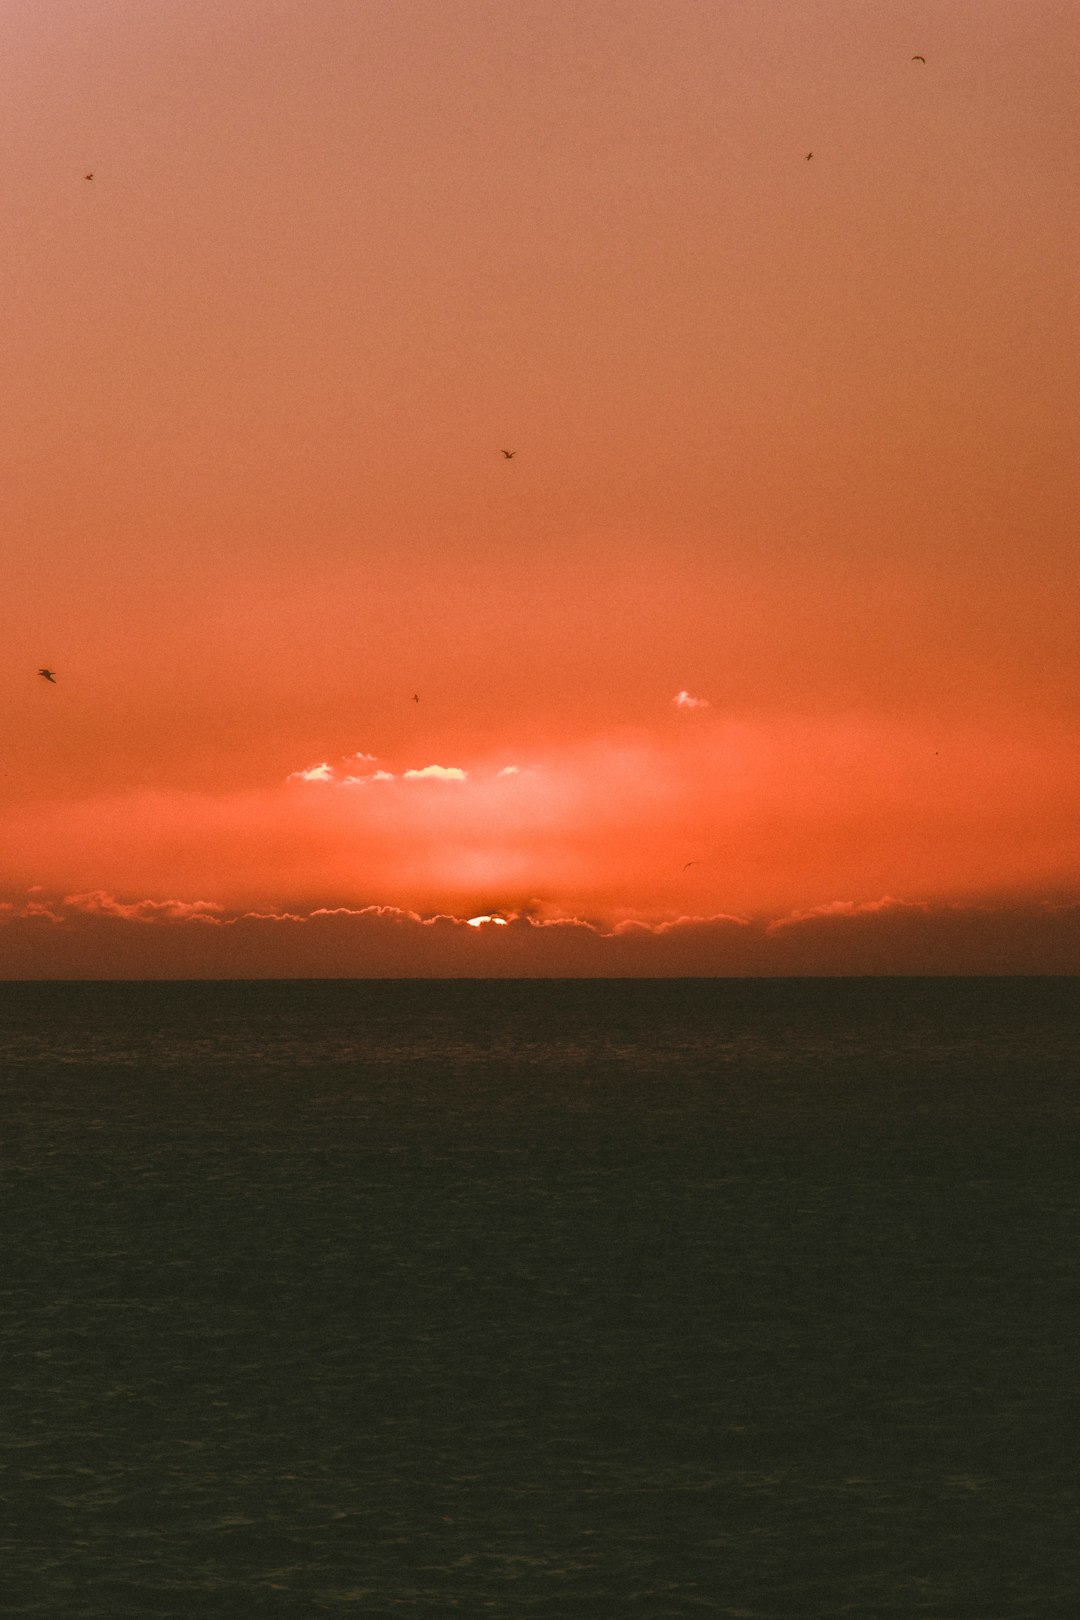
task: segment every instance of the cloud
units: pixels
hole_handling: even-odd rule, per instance
[[[8,978],[543,977],[705,977],[1080,974],[1080,898],[941,905],[886,897],[861,901],[833,901],[784,918],[713,915],[626,919],[610,927],[586,917],[486,911],[467,916],[378,905],[240,911],[197,900],[120,899],[104,891],[45,899],[0,901]]]
[[[774,920],[767,925],[767,933],[775,934],[785,929],[825,919],[864,917],[884,912],[927,911],[928,907],[925,903],[903,901],[887,896],[877,900],[858,902],[847,900],[835,900],[806,910],[793,912]]]
[[[308,768],[290,773],[286,780],[290,781],[319,782],[330,782],[335,780],[335,772],[328,762],[324,762]]]
[[[223,920],[223,907],[213,902],[145,899],[125,904],[103,890],[65,896],[60,903],[62,907],[75,911],[132,922],[146,923],[205,922],[220,924]]]
[[[10,901],[0,901],[0,924],[16,921],[41,920],[56,923],[62,922],[64,918],[56,903],[28,900],[24,902]],[[40,885],[35,885],[28,893],[42,893]]]
[[[432,764],[422,768],[406,770],[403,774],[405,780],[419,780],[424,779],[444,781],[466,781],[468,773],[459,767],[446,767],[436,764]]]
[[[290,773],[286,780],[291,781],[330,783],[345,786],[358,785],[370,780],[393,780],[392,774],[381,770],[371,771],[357,768],[377,764],[377,756],[362,751],[358,751],[344,758],[341,765],[336,767],[325,761],[309,768]]]
[[[370,782],[391,782],[399,779],[395,773],[384,769],[364,770],[355,767],[377,764],[377,756],[362,752],[357,752],[345,758],[340,767],[323,762],[308,768],[290,773],[287,780],[311,783],[333,783],[338,786],[351,787],[363,785]],[[409,768],[401,773],[400,780],[413,780],[465,781],[469,773],[461,768],[432,764],[419,768]],[[518,767],[508,767],[509,771],[516,772]]]
[[[372,766],[377,764],[378,756],[359,751],[345,759],[344,765],[349,768],[347,774],[339,774],[335,779],[343,786],[358,786],[374,781],[391,781],[395,779],[394,774],[383,769],[369,770],[356,769],[357,766]]]
[[[848,921],[867,927],[881,895],[915,902],[981,894],[1070,894],[1079,882],[1080,770],[1072,727],[1033,729],[1010,740],[992,727],[952,731],[858,716],[757,717],[678,713],[660,733],[628,727],[569,743],[534,739],[473,755],[445,741],[379,765],[359,750],[314,761],[309,742],[305,772],[285,782],[286,755],[271,782],[255,786],[211,782],[196,789],[125,787],[97,799],[15,793],[0,814],[0,897],[43,881],[49,894],[197,895],[243,911],[380,903],[467,917],[539,900],[545,913],[601,919],[608,927],[629,917],[677,918],[682,911],[764,917],[775,923],[776,948],[792,951],[806,929],[827,929],[826,908],[856,912]],[[508,753],[520,768],[505,776]]]
[[[151,923],[205,922],[217,924],[230,920],[224,914],[226,909],[214,902],[146,899],[126,903],[101,890],[56,897],[51,900],[0,901],[0,923],[43,919],[55,923],[62,923],[78,916],[115,919],[125,922]],[[41,892],[38,885],[27,893]]]
[[[707,699],[692,696],[689,692],[684,689],[678,692],[672,700],[674,706],[681,710],[693,710],[712,707]]]

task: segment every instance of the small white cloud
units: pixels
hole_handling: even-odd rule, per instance
[[[306,769],[290,773],[288,780],[295,780],[309,782],[328,782],[334,780],[334,774],[331,766],[324,762]]]
[[[468,772],[456,767],[445,767],[437,764],[433,764],[422,768],[406,770],[403,774],[405,779],[416,780],[465,781]]]
[[[707,708],[711,706],[707,699],[692,696],[686,689],[678,692],[672,700],[675,707],[681,710],[691,710]]]
[[[380,769],[370,773],[347,775],[341,779],[341,785],[348,786],[366,785],[373,782],[386,781],[392,781],[396,779],[393,773]]]
[[[511,776],[511,775],[520,774],[520,767],[512,764],[504,767],[496,774],[500,777]]]

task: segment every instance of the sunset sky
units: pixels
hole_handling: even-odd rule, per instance
[[[1068,0],[171,0],[7,0],[1,20],[0,181],[4,200],[0,703],[0,976],[1080,971],[1078,224],[1080,8]]]

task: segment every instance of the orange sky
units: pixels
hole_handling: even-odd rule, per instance
[[[98,0],[10,1],[4,10],[0,161],[6,228],[0,510],[6,629],[0,664],[0,973],[172,972],[858,971],[867,930],[905,921],[904,947],[865,957],[873,971],[1080,970],[1062,910],[1080,899],[1077,601],[1077,9],[1071,0],[943,0],[933,3],[499,0]],[[301,948],[233,927],[248,913],[346,918]],[[453,931],[434,955],[422,919],[501,911],[521,927]],[[733,916],[761,937],[748,957],[701,943]],[[625,926],[662,930],[682,917],[680,944],[633,956]],[[552,923],[586,925],[588,948],[551,955]],[[953,919],[929,940],[909,919]],[[955,918],[984,918],[972,948]]]

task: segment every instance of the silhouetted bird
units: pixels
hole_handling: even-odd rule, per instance
[[[94,175],[91,171],[90,173],[85,174],[84,179],[88,181],[92,181],[94,179]]]
[[[914,55],[911,59],[912,62],[920,62],[925,65],[926,58],[921,55]]]
[[[413,698],[414,703],[419,703],[419,699],[418,694],[414,693]]]
[[[501,453],[503,454],[506,459],[512,459],[516,455],[516,451],[507,450],[503,449]]]
[[[698,861],[693,860],[685,863],[684,864],[682,869],[685,870],[692,866],[696,865],[701,863]]]
[[[809,161],[813,156],[813,152],[808,152],[806,155],[806,161]]]
[[[56,676],[50,669],[42,667],[38,671],[38,675],[51,683],[56,684]]]

